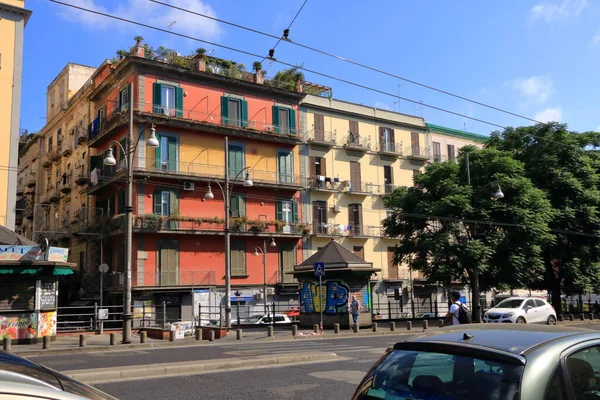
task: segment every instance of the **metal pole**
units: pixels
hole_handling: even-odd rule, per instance
[[[127,200],[126,213],[127,227],[126,234],[127,238],[126,251],[126,272],[124,290],[124,295],[122,343],[131,343],[131,321],[133,317],[131,313],[132,295],[132,237],[133,221],[132,217],[133,207],[133,131],[134,114],[133,112],[134,84],[132,80],[129,89],[129,125],[127,145]]]
[[[104,307],[103,306],[103,275],[104,275],[101,271],[100,288],[100,308]],[[99,333],[102,334],[103,334],[103,320],[99,320]],[[96,319],[98,316],[98,314],[96,314]]]
[[[322,332],[323,330],[323,307],[324,309],[322,290],[322,276],[319,276],[319,293],[320,317],[320,328]]]
[[[264,281],[263,285],[264,301],[264,314],[267,315],[267,306],[266,308],[268,296],[267,295],[267,270],[266,257],[267,241],[265,238],[264,242],[263,253],[263,269]]]
[[[469,186],[471,185],[470,166],[469,154],[467,151],[465,154],[466,169],[467,175],[467,182]]]
[[[224,196],[225,218],[224,234],[225,238],[225,272],[226,276],[225,281],[225,320],[226,328],[231,328],[231,300],[230,296],[231,288],[231,271],[230,248],[230,195],[229,168],[228,141],[228,137],[225,137],[225,191]]]

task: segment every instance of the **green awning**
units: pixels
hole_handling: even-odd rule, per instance
[[[46,268],[37,268],[30,266],[26,267],[12,266],[0,266],[0,275],[8,275],[6,274],[15,275],[39,275],[46,274],[51,271]],[[57,266],[52,269],[53,275],[69,275],[73,274],[72,268],[67,267],[63,267]]]

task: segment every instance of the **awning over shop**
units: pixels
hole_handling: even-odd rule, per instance
[[[4,266],[0,265],[0,275],[43,275],[50,274],[58,276],[70,275],[74,273],[71,268],[67,266],[41,267],[37,267],[33,265],[27,266]]]

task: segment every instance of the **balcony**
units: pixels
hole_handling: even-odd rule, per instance
[[[216,275],[215,271],[188,270],[178,271],[144,272],[138,272],[133,274],[133,279],[132,284],[135,288],[177,286],[187,286],[192,287],[211,286],[216,284]],[[118,278],[121,274],[117,273],[111,283],[115,286],[122,286],[123,279]]]
[[[370,137],[362,137],[357,134],[350,134],[343,139],[344,144],[344,148],[352,151],[364,153],[370,150]]]
[[[61,160],[62,156],[62,145],[61,143],[57,143],[57,147],[50,153],[50,160],[53,162],[57,162]]]
[[[379,148],[378,150],[381,155],[385,155],[389,156],[398,157],[402,155],[403,154],[402,147],[402,143],[396,143],[392,142],[380,141],[379,144]]]
[[[36,179],[34,174],[32,173],[29,174],[28,173],[25,179],[25,183],[27,187],[31,188],[35,187],[36,183]]]
[[[297,135],[296,128],[286,125],[274,125],[267,122],[267,113],[262,113],[255,119],[243,119],[231,117],[221,117],[218,106],[216,112],[208,112],[206,102],[200,102],[191,109],[176,109],[150,103],[139,103],[134,106],[134,119],[143,123],[153,123],[186,129],[218,133],[228,135],[239,135],[258,140],[265,140],[290,144],[297,144],[301,140]],[[102,119],[95,119],[90,126],[90,146],[94,148],[98,140],[116,128],[125,125],[128,120],[128,113],[116,111]]]
[[[379,190],[379,186],[374,184],[361,182],[357,182],[347,181],[349,185],[346,185],[346,189],[344,192],[352,195],[367,196],[375,194],[378,194]]]
[[[51,189],[53,190],[50,190],[48,197],[49,202],[52,203],[58,203],[58,202],[62,197],[62,195],[59,190],[55,189]]]
[[[391,193],[396,189],[402,187],[408,187],[404,185],[389,184],[385,184],[383,187],[383,191],[380,191],[379,195],[386,195]]]
[[[281,271],[277,270],[267,281],[268,285],[278,285],[293,284],[297,284],[298,282],[296,278],[291,274],[286,273],[289,271]],[[294,271],[290,271],[288,272],[292,272]]]
[[[53,153],[49,152],[44,155],[44,158],[42,162],[42,167],[47,168],[51,167],[53,161],[52,160],[52,154]]]
[[[62,156],[65,157],[67,157],[72,154],[73,148],[71,140],[63,140],[63,142],[60,148]]]
[[[308,177],[308,185],[310,189],[318,191],[329,192],[339,192],[340,190],[339,188],[342,183],[340,182],[338,178],[326,177],[317,176],[313,177]]]
[[[313,225],[313,230],[312,235],[318,237],[346,237],[358,239],[366,239],[374,237],[381,237],[381,227],[377,226],[370,226],[358,224],[350,224],[346,225],[342,224],[329,223],[315,222]]]
[[[80,185],[84,185],[88,183],[90,178],[89,174],[86,167],[84,165],[80,165],[76,170],[73,175],[74,181],[75,184]]]
[[[306,132],[305,136],[308,143],[312,145],[331,147],[335,146],[337,141],[337,136],[336,132],[321,131],[315,130],[311,130]]]
[[[163,216],[152,214],[134,216],[134,230],[138,232],[149,233],[191,234],[208,235],[224,235],[224,218],[216,217],[207,218],[180,216]],[[287,224],[283,221],[250,220],[245,218],[230,218],[230,228],[232,235],[243,236],[249,236],[253,235],[285,238],[286,237],[300,238],[310,234],[310,227],[300,223],[291,223]],[[108,231],[115,234],[121,232],[125,227],[125,215],[121,215],[109,218],[105,221]]]
[[[410,159],[422,161],[426,161],[430,158],[429,152],[429,148],[416,145],[414,145],[406,147],[404,155],[408,158]]]
[[[66,194],[66,193],[70,193],[72,189],[71,185],[72,175],[69,173],[62,177],[59,184],[59,188],[60,192]]]
[[[435,163],[440,162],[444,162],[449,161],[456,162],[456,157],[454,156],[450,158],[446,154],[434,153],[431,156],[431,162]]]

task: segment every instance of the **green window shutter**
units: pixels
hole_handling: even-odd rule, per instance
[[[176,171],[178,170],[177,165],[177,142],[176,138],[170,137],[169,136],[168,143],[168,147],[167,151],[168,151],[167,155],[168,165],[167,169],[171,171]]]
[[[244,195],[240,195],[238,199],[239,205],[240,216],[245,216],[246,214],[246,200]]]
[[[158,83],[154,83],[153,86],[153,106],[154,104],[153,111],[155,113],[161,113],[162,105],[162,85]]]
[[[228,124],[229,122],[229,98],[225,96],[221,96],[221,108],[222,124]]]
[[[154,214],[158,215],[162,214],[161,210],[162,200],[161,191],[157,190],[153,192],[154,206]]]
[[[296,200],[292,200],[292,220],[291,222],[295,223],[299,221],[298,214],[298,207],[299,205],[297,201]]]
[[[296,112],[294,109],[290,109],[289,112],[289,120],[290,118],[289,124],[290,130],[290,134],[295,135],[296,135]]]
[[[273,123],[275,133],[280,133],[279,108],[278,106],[273,106],[272,109],[272,125]]]
[[[283,216],[283,205],[282,201],[276,201],[276,220],[281,221],[284,219]]]
[[[248,126],[248,105],[247,101],[243,100],[241,100],[241,120],[242,118],[241,125],[242,127],[247,128]]]
[[[159,146],[154,149],[155,151],[155,169],[161,169],[161,147]],[[159,142],[159,145],[161,142],[161,136],[157,136],[157,138]]]
[[[232,195],[230,201],[230,216],[241,217],[241,213],[238,211],[240,210],[239,203],[239,195]]]
[[[175,88],[176,92],[175,101],[176,112],[176,116],[179,117],[183,117],[183,90],[180,86]]]
[[[170,191],[170,206],[169,215],[174,215],[175,213],[180,214],[179,209],[179,193],[176,191]]]

